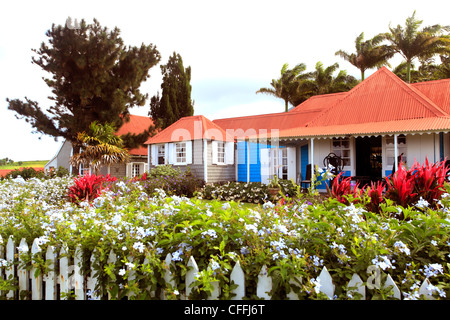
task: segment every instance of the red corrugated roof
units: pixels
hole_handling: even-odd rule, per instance
[[[404,82],[385,67],[383,67],[348,92],[344,97],[333,104],[328,108],[319,116],[306,125],[309,126],[323,126],[346,125],[373,122],[377,122],[445,116],[448,114],[438,106],[429,98],[415,87]]]
[[[301,127],[283,130],[280,130],[278,137],[281,138],[301,138],[324,137],[336,137],[349,135],[362,136],[379,135],[401,133],[418,133],[450,131],[450,117],[431,117],[429,118],[412,119],[375,122],[371,122],[348,125],[335,125],[327,126],[305,127]],[[253,136],[252,139],[257,137]]]
[[[260,115],[239,117],[213,120],[213,122],[224,129],[236,139],[241,139],[258,134],[264,135],[267,131],[268,134],[272,130],[279,130],[282,128],[293,128],[303,126],[320,114],[321,109],[308,109],[294,112],[288,112]]]
[[[233,137],[226,133],[224,129],[203,116],[195,116],[185,117],[180,119],[154,136],[148,139],[144,144],[152,144],[182,141],[190,140],[207,139],[223,141],[234,141]]]
[[[430,81],[410,84],[415,88],[419,90],[424,94],[443,110],[449,114],[450,114],[450,79],[444,79],[440,80]]]
[[[128,133],[135,134],[139,134],[149,129],[150,126],[154,124],[150,117],[134,115],[130,115],[129,121],[123,123],[123,124],[116,133],[118,135],[123,135]],[[142,155],[147,156],[147,146],[142,146],[138,148],[130,149],[129,152],[132,155]]]
[[[289,111],[294,112],[312,110],[322,110],[325,106],[329,106],[342,99],[346,96],[347,92],[339,92],[341,93],[326,94],[313,96],[308,99],[294,108]]]

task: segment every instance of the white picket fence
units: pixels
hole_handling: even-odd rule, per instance
[[[10,236],[5,247],[0,246],[0,258],[8,261],[8,266],[0,269],[0,277],[8,280],[11,274],[18,280],[18,290],[7,292],[7,299],[20,299],[20,292],[28,292],[27,298],[33,300],[62,300],[67,298],[69,294],[75,295],[76,300],[98,300],[102,298],[94,294],[97,281],[92,270],[86,280],[80,272],[81,258],[81,251],[79,246],[73,258],[73,264],[69,264],[69,258],[66,250],[63,246],[58,256],[53,247],[49,246],[45,254],[45,260],[49,262],[50,271],[46,274],[35,277],[35,269],[26,267],[20,264],[14,263],[18,257],[18,248],[25,251],[29,248],[24,238],[20,241],[19,248]],[[245,275],[238,261],[230,274],[230,283],[234,282],[238,286],[233,291],[235,300],[240,300],[245,297],[246,291]],[[258,297],[269,300],[271,296],[269,294],[272,288],[272,279],[268,273],[268,269],[264,264],[258,276],[256,293]],[[186,293],[180,295],[179,299],[186,299],[194,288],[189,287],[195,280],[196,276],[200,271],[194,258],[192,256],[187,264],[188,270],[185,277]],[[334,296],[335,287],[331,276],[325,266],[316,280],[320,282],[320,291],[327,295],[331,300]],[[366,299],[366,286],[358,275],[354,274],[348,285],[355,292],[359,293],[362,300]],[[387,278],[384,284],[378,283],[376,277],[373,285],[386,288],[392,286],[392,298],[402,299],[401,293],[391,276],[387,274]],[[426,278],[420,288],[419,293],[429,299],[433,299],[426,287],[431,283]],[[209,299],[214,300],[220,296],[221,289],[218,282],[212,284],[214,289]],[[172,278],[171,273],[167,268],[164,275],[165,282],[171,285],[172,289],[176,289],[175,283]],[[32,254],[42,253],[35,239],[30,249]],[[292,300],[297,300],[299,296],[291,290],[286,297]],[[166,265],[173,264],[172,257],[170,253],[165,258]],[[115,254],[111,252],[108,259],[108,263],[117,261]],[[379,275],[380,269],[375,269],[373,275]],[[159,298],[166,299],[164,291]],[[134,279],[133,274],[129,274],[128,279]],[[58,272],[55,272],[55,266],[59,266]],[[91,266],[94,261],[93,256],[91,258]],[[296,281],[302,281],[299,277]],[[292,280],[293,285],[297,282]],[[371,288],[368,283],[367,287]]]

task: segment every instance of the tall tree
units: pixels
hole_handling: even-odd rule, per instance
[[[315,70],[312,74],[311,78],[304,82],[304,86],[308,88],[308,92],[309,96],[327,94],[331,93],[344,92],[349,90],[355,86],[358,82],[358,80],[352,76],[347,74],[346,70],[339,70],[339,64],[337,63],[327,67],[324,67],[322,62],[316,62]],[[332,75],[337,71],[339,72],[336,76]]]
[[[175,122],[180,118],[193,115],[194,111],[193,107],[194,103],[191,97],[191,90],[192,88],[190,83],[191,77],[191,67],[184,68],[182,57],[175,52],[170,56],[167,64],[161,66],[163,78],[161,86],[162,92],[161,97],[157,91],[157,95],[152,97],[150,103],[150,110],[149,114],[158,127],[163,129]]]
[[[309,73],[304,73],[306,69],[306,65],[302,63],[298,64],[293,68],[289,70],[289,66],[286,62],[282,68],[280,72],[280,78],[276,79],[272,79],[271,88],[261,88],[255,93],[263,93],[271,95],[284,100],[285,102],[285,112],[287,112],[289,104],[296,105],[295,103],[300,99],[301,91],[302,81],[309,77]]]
[[[77,138],[79,132],[87,131],[90,124],[94,121],[101,123],[109,122],[118,128],[129,119],[129,108],[144,105],[147,95],[140,92],[139,87],[149,76],[149,70],[159,62],[160,55],[155,46],[143,44],[139,47],[125,46],[120,36],[120,31],[117,27],[111,30],[102,27],[95,18],[93,24],[87,24],[83,19],[76,29],[69,25],[62,26],[53,24],[51,29],[47,31],[48,42],[43,42],[38,50],[33,49],[37,56],[32,58],[32,62],[51,74],[51,78],[44,78],[45,83],[52,89],[53,96],[48,97],[55,103],[44,112],[38,103],[25,97],[25,101],[17,99],[7,99],[9,104],[8,109],[15,111],[17,118],[23,118],[33,126],[35,132],[56,137],[62,137],[72,143],[75,153],[79,152],[80,144]]]
[[[361,74],[361,81],[365,80],[365,71],[376,67],[380,67],[384,65],[389,65],[388,61],[394,54],[394,53],[389,46],[380,44],[384,39],[383,35],[378,35],[368,40],[364,41],[364,33],[362,33],[355,39],[355,45],[356,53],[348,53],[342,50],[338,50],[335,54],[341,57],[360,70]]]
[[[394,27],[389,26],[390,32],[383,35],[390,43],[393,51],[400,54],[406,60],[407,74],[407,81],[411,83],[411,66],[413,59],[418,58],[424,60],[434,57],[437,54],[444,54],[450,52],[450,36],[446,32],[450,31],[450,26],[443,26],[439,25],[427,26],[420,30],[419,29],[423,21],[416,19],[414,10],[413,16],[406,18],[405,27],[398,25]]]
[[[109,123],[100,124],[96,121],[91,123],[88,133],[84,131],[77,134],[77,138],[81,147],[80,152],[74,153],[69,162],[74,166],[77,167],[82,164],[87,167],[90,166],[93,170],[95,174],[98,174],[100,169],[104,165],[127,162],[129,158],[129,154],[123,144],[123,140],[115,134],[116,128]]]

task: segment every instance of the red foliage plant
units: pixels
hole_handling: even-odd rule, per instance
[[[375,182],[377,183],[371,182],[371,186],[366,188],[365,193],[369,196],[370,200],[366,207],[369,211],[378,213],[380,209],[380,204],[384,201],[383,197],[383,193],[385,188],[385,184],[380,181]]]
[[[98,197],[107,186],[109,183],[117,180],[118,178],[112,177],[108,174],[106,177],[101,175],[96,175],[86,174],[88,175],[79,176],[74,179],[75,184],[69,187],[68,194],[69,199],[74,203],[78,203],[82,201],[89,201],[93,200]]]
[[[340,202],[349,205],[348,195],[352,195],[354,199],[359,199],[361,195],[361,191],[359,188],[359,183],[356,183],[352,189],[351,177],[341,178],[344,172],[340,172],[336,177],[333,182],[331,192],[331,196],[336,199]]]

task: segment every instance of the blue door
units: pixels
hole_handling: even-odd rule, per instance
[[[308,145],[305,145],[301,147],[301,179],[304,180],[305,178],[306,170],[307,166],[309,163],[309,156]]]

